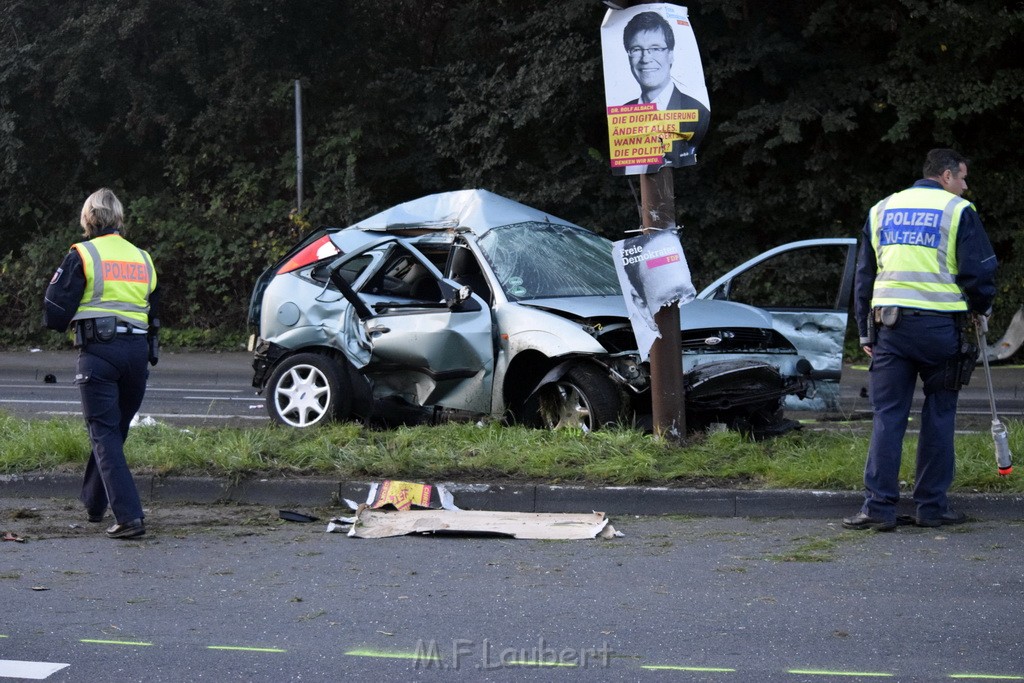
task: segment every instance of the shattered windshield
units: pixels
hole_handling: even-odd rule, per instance
[[[536,222],[525,222],[495,228],[484,234],[479,241],[505,293],[513,300],[585,296],[622,296],[612,258],[612,242],[586,230],[569,226]]]

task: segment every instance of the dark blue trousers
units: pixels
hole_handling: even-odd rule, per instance
[[[145,392],[148,375],[148,344],[144,335],[118,335],[109,343],[89,342],[80,351],[75,382],[79,385],[84,415],[90,437],[92,450],[86,469],[80,498],[90,515],[102,515],[109,505],[117,522],[122,524],[144,517],[138,491],[126,461],[123,447],[129,431],[129,424],[141,405]]]
[[[887,520],[895,520],[899,491],[899,473],[904,439],[917,379],[922,378],[924,397],[916,458],[916,472],[913,496],[918,518],[933,519],[947,512],[947,492],[954,478],[954,436],[958,391],[944,388],[948,362],[958,354],[959,332],[954,318],[945,316],[914,316],[903,314],[894,328],[880,327],[869,368],[869,389],[873,412],[873,429],[864,476],[866,498],[862,511],[872,517]]]

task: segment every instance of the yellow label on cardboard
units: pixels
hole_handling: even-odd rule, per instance
[[[413,504],[422,507],[429,507],[432,489],[431,485],[388,480],[382,483],[377,498],[372,507],[376,509],[389,504],[400,510],[409,510]]]

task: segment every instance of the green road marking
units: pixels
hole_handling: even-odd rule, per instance
[[[859,672],[845,671],[815,670],[791,669],[786,673],[804,675],[842,676],[859,677],[892,677],[894,674],[881,672]]]
[[[732,668],[708,667],[685,666],[675,665],[642,665],[641,668],[651,670],[670,670],[696,672],[735,672],[736,670]]]
[[[120,645],[143,646],[152,646],[152,643],[148,642],[141,642],[125,641],[111,640],[89,639],[80,639],[80,642],[84,643],[99,644]]]
[[[1005,675],[983,674],[951,674],[947,677],[954,679],[996,680],[1024,680],[1024,676],[1020,675]]]
[[[852,365],[850,366],[852,370],[867,371],[870,367],[866,365]]]
[[[402,659],[409,659],[440,662],[441,660],[439,656],[424,653],[410,652],[391,652],[375,650],[353,650],[343,653],[348,656],[371,657]]]
[[[284,649],[272,648],[249,647],[237,646],[219,646],[211,645],[206,648],[212,650],[230,650],[235,651],[258,652],[283,653],[288,652]]]

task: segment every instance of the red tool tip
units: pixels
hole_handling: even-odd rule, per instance
[[[1013,470],[1012,466],[1004,468],[998,468],[998,474],[1001,476],[1007,476],[1011,474]]]

